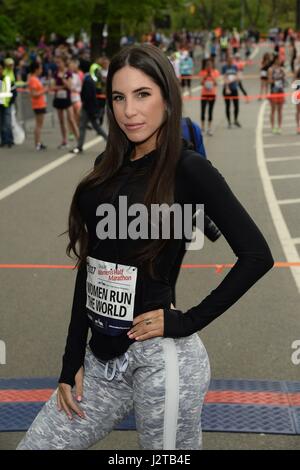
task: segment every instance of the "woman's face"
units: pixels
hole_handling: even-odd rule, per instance
[[[161,93],[160,87],[147,75],[140,70],[130,66],[125,66],[114,74],[112,81],[112,99],[114,116],[119,126],[124,132],[129,140],[136,143],[144,142],[149,139],[149,143],[156,143],[156,136],[159,129],[164,121],[165,113],[165,103]]]

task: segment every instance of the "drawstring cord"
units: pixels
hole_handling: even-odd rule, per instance
[[[116,372],[117,366],[121,376],[120,379],[122,376],[122,372],[123,374],[126,370],[128,366],[129,362],[129,356],[127,352],[126,351],[122,363],[119,358],[116,358],[112,360],[108,360],[106,364],[104,374],[106,379],[109,381],[113,380],[114,377]],[[112,365],[113,369],[110,377],[109,378],[108,373],[109,367],[112,361]]]

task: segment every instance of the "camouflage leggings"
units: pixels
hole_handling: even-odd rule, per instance
[[[69,420],[64,411],[58,412],[56,404],[56,390],[37,416],[16,450],[25,449],[87,449],[108,434],[134,409],[137,430],[140,448],[161,450],[192,449],[202,449],[201,413],[204,398],[209,386],[210,378],[210,365],[206,350],[198,334],[194,333],[188,337],[174,338],[157,337],[131,344],[126,353],[110,361],[98,360],[92,353],[89,347],[86,348],[83,399],[80,405],[86,415],[86,420],[74,415],[73,420]]]

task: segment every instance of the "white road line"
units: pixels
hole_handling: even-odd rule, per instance
[[[296,204],[300,203],[300,198],[296,198],[294,199],[289,199],[277,200],[278,204],[283,205],[292,204]]]
[[[250,60],[253,60],[255,56],[256,56],[259,51],[259,46],[256,46],[255,48],[249,57]]]
[[[300,158],[300,156],[287,156],[289,157],[284,157],[270,158],[266,158],[265,161],[268,162],[278,162],[292,160],[299,160]]]
[[[265,148],[284,148],[294,146],[300,146],[300,141],[298,142],[281,143],[273,144],[266,144],[262,146]]]
[[[296,238],[293,238],[293,242],[296,244],[300,244],[300,237]]]
[[[259,112],[256,130],[256,153],[257,163],[266,199],[269,206],[270,213],[286,258],[288,262],[300,262],[300,258],[282,213],[279,204],[279,202],[276,198],[271,180],[270,179],[267,166],[265,159],[263,140],[262,136],[263,124],[263,119],[266,106],[266,101],[261,106]],[[299,294],[300,292],[300,269],[291,266],[290,269],[295,281]]]
[[[270,179],[275,180],[282,179],[299,178],[300,176],[300,174],[283,174],[281,175],[272,175],[271,174]]]
[[[12,194],[26,186],[31,183],[35,180],[48,173],[61,165],[62,165],[77,156],[76,154],[68,153],[35,171],[32,173],[24,177],[0,191],[0,201]],[[96,137],[83,146],[84,150],[85,150],[101,142],[104,139],[101,137]]]

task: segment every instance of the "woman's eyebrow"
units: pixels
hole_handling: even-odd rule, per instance
[[[153,90],[149,87],[141,87],[137,89],[132,91],[132,93],[134,93],[144,90]],[[115,90],[111,92],[113,93],[111,94],[119,94],[123,95],[123,93],[116,90]]]

